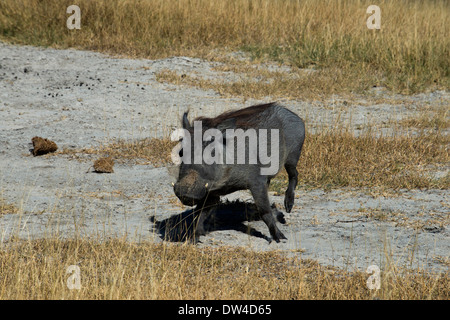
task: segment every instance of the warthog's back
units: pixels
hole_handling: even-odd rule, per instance
[[[298,115],[274,102],[272,103],[252,106],[243,109],[224,113],[214,118],[196,118],[206,127],[210,127],[219,128],[231,120],[233,121],[233,127],[245,130],[250,129],[266,129],[269,131],[273,129],[278,130],[279,134],[279,148],[278,153],[280,157],[279,165],[283,165],[293,151],[298,159],[297,151],[301,150],[305,137],[305,126],[303,121]],[[269,151],[270,153],[270,144],[268,146]],[[270,138],[270,131],[268,135]]]
[[[303,120],[294,113],[284,107],[279,105],[275,102],[257,105],[238,110],[226,112],[214,118],[199,117],[194,120],[201,121],[204,127],[214,128],[219,126],[228,120],[232,119],[235,120],[235,127],[245,129],[252,128],[256,129],[263,128],[271,129],[269,128],[289,130],[292,129],[296,132],[301,133],[300,135],[304,137],[304,125]]]

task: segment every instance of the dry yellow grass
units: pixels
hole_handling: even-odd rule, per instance
[[[290,72],[272,71],[268,71],[261,68],[251,68],[255,65],[241,64],[237,64],[233,69],[239,77],[237,81],[229,81],[221,79],[205,79],[200,75],[193,76],[188,74],[178,74],[174,71],[166,69],[161,71],[156,74],[157,81],[180,85],[184,85],[206,89],[211,89],[226,97],[240,97],[245,100],[250,98],[259,99],[266,97],[270,97],[273,99],[279,99],[320,100],[334,93],[351,100],[355,95],[350,93],[351,90],[356,89],[355,84],[359,84],[362,86],[356,90],[358,91],[368,84],[364,82],[364,77],[359,77],[356,74],[351,76],[343,72],[337,68],[305,72],[304,70],[295,68]]]
[[[0,196],[0,215],[5,214],[14,214],[20,211],[19,210],[19,209],[14,205],[7,202]]]
[[[407,271],[391,266],[381,272],[381,289],[369,290],[366,283],[369,275],[363,272],[349,272],[323,267],[312,261],[287,258],[275,252],[258,253],[241,249],[223,247],[202,249],[190,244],[171,244],[133,243],[120,239],[101,242],[93,240],[68,240],[49,239],[30,241],[17,241],[0,249],[0,299],[223,299],[371,299],[376,297],[383,299],[449,299],[449,275],[444,273],[435,275],[417,270]],[[79,267],[80,289],[69,289],[66,282],[73,283],[74,270],[66,273],[71,264]]]
[[[443,130],[450,129],[450,118],[448,106],[441,106],[443,107],[432,108],[430,110],[426,110],[430,108],[426,108],[420,112],[417,116],[405,119],[399,122],[400,125],[406,127],[411,127],[421,129],[428,129]]]
[[[357,136],[352,132],[344,128],[324,128],[320,133],[307,135],[304,148],[298,167],[299,173],[299,183],[312,186],[329,187],[370,187],[379,186],[397,189],[404,188],[408,189],[419,188],[450,188],[450,177],[448,173],[446,177],[439,179],[433,178],[428,169],[431,165],[445,167],[450,161],[448,146],[450,142],[450,137],[442,132],[423,132],[416,134],[402,134],[398,132],[388,136],[380,135],[376,129],[368,129]]]
[[[168,164],[171,160],[170,152],[176,143],[167,138],[164,139],[148,138],[147,139],[135,140],[131,141],[119,140],[103,145],[98,148],[66,149],[54,154],[57,155],[74,155],[76,156],[81,154],[94,155],[99,155],[103,157],[108,157],[118,162],[133,161],[142,164],[151,164],[157,166]]]
[[[197,56],[215,60],[218,50],[232,51],[245,50],[257,61],[275,60],[299,68],[313,68],[320,71],[309,76],[309,81],[304,81],[305,91],[321,92],[326,95],[335,93],[337,89],[346,92],[364,90],[374,85],[384,86],[397,92],[409,93],[450,86],[450,36],[450,3],[444,0],[430,1],[378,1],[377,5],[381,8],[381,30],[369,30],[366,25],[367,14],[366,9],[373,1],[341,0],[298,1],[282,0],[235,0],[231,1],[209,0],[165,0],[147,1],[125,0],[81,0],[76,3],[81,8],[81,30],[70,30],[66,28],[67,13],[66,8],[74,3],[69,0],[5,0],[0,3],[0,39],[17,43],[63,48],[70,47],[103,51],[124,55],[155,58],[177,55]],[[285,83],[286,90],[294,94],[298,88],[295,84]]]

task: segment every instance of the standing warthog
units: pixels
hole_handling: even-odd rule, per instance
[[[276,225],[268,195],[268,188],[270,181],[284,166],[289,176],[289,184],[285,194],[284,204],[287,212],[291,211],[293,206],[298,174],[296,168],[301,152],[305,136],[305,128],[303,120],[294,113],[276,103],[269,103],[224,113],[214,118],[207,118],[201,117],[194,120],[194,125],[190,124],[185,112],[182,119],[183,133],[178,151],[181,161],[178,174],[177,181],[174,185],[174,192],[184,205],[203,206],[204,210],[199,210],[199,216],[197,220],[196,235],[205,235],[203,224],[209,212],[208,207],[219,202],[221,195],[226,195],[235,191],[249,189],[253,197],[260,216],[267,226],[273,239],[278,242],[286,238]]]

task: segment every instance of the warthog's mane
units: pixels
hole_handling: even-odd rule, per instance
[[[231,119],[235,119],[235,126],[238,128],[247,128],[251,127],[257,120],[259,114],[263,112],[267,109],[271,107],[277,106],[277,102],[271,102],[271,103],[255,105],[242,109],[238,110],[234,110],[223,113],[218,116],[213,118],[201,117],[196,118],[194,121],[202,121],[202,125],[205,127],[214,128],[227,120]]]

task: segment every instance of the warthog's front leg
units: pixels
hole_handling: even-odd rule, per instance
[[[205,222],[211,214],[211,213],[214,209],[215,205],[216,207],[220,201],[220,197],[214,197],[210,196],[199,202],[201,203],[196,207],[196,214],[197,216],[195,220],[196,220],[195,227],[195,236],[198,237],[202,235],[206,235],[205,224]]]

